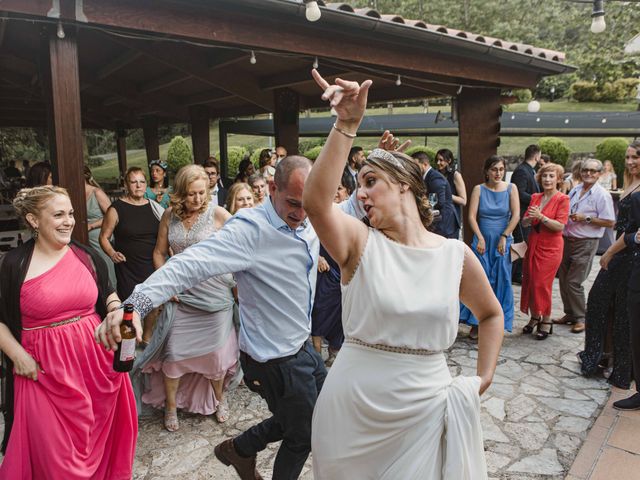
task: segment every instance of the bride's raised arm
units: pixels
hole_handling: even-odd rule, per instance
[[[355,267],[366,242],[367,230],[363,223],[341,211],[333,202],[349,152],[366,109],[368,90],[372,83],[369,79],[360,84],[356,82],[337,79],[335,85],[331,85],[314,69],[312,74],[317,83],[324,92],[322,96],[337,113],[337,119],[320,154],[315,162],[304,187],[303,206],[319,237],[322,244],[339,265],[346,268],[345,274]]]

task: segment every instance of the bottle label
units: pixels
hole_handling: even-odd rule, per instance
[[[123,339],[120,345],[119,352],[118,351],[120,361],[123,362],[134,360],[135,358],[136,339],[135,338],[131,339]]]

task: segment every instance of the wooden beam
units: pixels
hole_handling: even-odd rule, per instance
[[[210,155],[210,138],[209,115],[209,111],[208,107],[201,105],[194,105],[189,108],[194,163],[197,164],[203,164]]]
[[[158,128],[158,117],[153,116],[142,117],[142,123],[144,140],[147,159],[147,164],[154,160],[160,159]]]
[[[261,77],[258,80],[260,87],[265,90],[270,90],[287,87],[292,87],[301,84],[306,84],[314,81],[310,74],[311,66],[307,67],[309,68],[298,69]],[[321,72],[324,77],[331,77],[341,75],[350,71],[345,68],[327,67],[322,67]]]
[[[181,2],[159,2],[151,0],[84,0],[84,12],[92,22],[114,27],[153,32],[163,36],[168,35],[237,46],[244,49],[269,49],[312,57],[316,55],[320,57],[335,58],[343,61],[376,65],[382,70],[394,71],[400,69],[443,75],[514,87],[531,88],[537,84],[539,72],[512,64],[505,66],[487,64],[480,52],[477,56],[454,56],[443,53],[437,42],[415,42],[411,45],[390,37],[378,36],[375,42],[369,34],[360,35],[349,31],[332,32],[299,19],[288,22],[275,16],[267,21],[245,10],[226,8],[210,2],[186,6]],[[4,0],[13,3],[19,0]]]
[[[273,110],[273,97],[262,90],[255,80],[246,75],[233,75],[228,72],[210,69],[208,60],[205,55],[200,55],[191,49],[172,43],[163,43],[116,38],[108,37],[112,40],[126,47],[135,49],[158,62],[179,70],[203,82],[226,91],[247,101],[270,111]]]
[[[497,153],[500,137],[500,90],[478,89],[465,88],[458,97],[459,153],[459,159],[461,170],[467,189],[467,198],[470,198],[471,191],[475,185],[481,184],[485,181],[483,167],[485,161],[488,157]],[[464,240],[470,245],[473,233],[469,225],[467,215],[464,215]]]
[[[142,94],[152,93],[172,86],[182,82],[192,77],[191,76],[181,71],[169,71],[156,78],[138,86],[138,91]]]
[[[298,93],[289,89],[274,89],[275,109],[273,117],[275,136],[277,146],[284,146],[289,154],[298,154],[299,128],[299,121],[300,99]]]
[[[87,214],[84,186],[83,168],[84,166],[81,121],[80,92],[77,45],[73,33],[69,31],[64,39],[59,39],[53,31],[49,34],[49,52],[51,79],[51,89],[53,112],[53,134],[55,138],[55,161],[57,168],[59,185],[66,188],[69,193],[74,210],[76,223],[73,233],[73,238],[84,244],[88,244]]]
[[[200,104],[205,104],[234,98],[236,97],[222,90],[216,88],[216,89],[209,90],[199,93],[179,98],[180,102],[188,106]]]
[[[115,58],[106,65],[98,70],[96,74],[96,79],[102,80],[110,76],[133,62],[138,59],[142,55],[138,52],[130,51],[126,51],[125,53]]]

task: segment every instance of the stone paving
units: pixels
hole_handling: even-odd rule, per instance
[[[604,379],[588,379],[579,375],[579,366],[575,355],[583,346],[584,334],[572,334],[567,326],[555,326],[554,334],[544,341],[538,341],[533,337],[519,333],[529,318],[517,313],[513,333],[506,335],[493,385],[482,397],[482,421],[489,474],[491,479],[564,479],[589,430],[609,395],[609,387]],[[139,480],[198,479],[236,479],[235,472],[217,461],[212,453],[213,446],[224,439],[234,436],[268,415],[266,404],[243,386],[230,393],[231,420],[221,426],[213,418],[180,413],[181,429],[172,434],[162,429],[162,417],[160,413],[141,419],[134,478]],[[475,375],[477,346],[467,338],[467,327],[461,325],[458,339],[447,356],[452,374]],[[265,479],[271,478],[271,469],[278,445],[273,445],[258,456],[258,467]],[[554,286],[554,316],[561,316],[562,308],[556,279]],[[300,478],[306,480],[313,479],[309,460]],[[588,290],[598,270],[597,258],[586,286]],[[514,286],[517,306],[519,302],[520,287]]]

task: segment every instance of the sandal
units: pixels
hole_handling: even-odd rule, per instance
[[[542,321],[538,323],[536,338],[538,340],[542,340],[546,339],[549,335],[553,334],[553,323],[551,322],[546,322]],[[542,330],[541,327],[543,325],[550,325],[549,331]]]
[[[529,334],[533,333],[534,329],[539,326],[540,322],[541,322],[541,318],[539,318],[531,317],[531,318],[528,324],[524,326],[522,330],[523,334]]]
[[[229,408],[227,403],[226,398],[219,402],[218,406],[215,412],[215,416],[218,423],[222,423],[226,422],[230,417]]]
[[[478,339],[478,326],[474,325],[472,325],[470,330],[469,333],[469,338],[474,341]]]
[[[177,409],[171,410],[165,409],[164,419],[164,423],[165,429],[171,432],[176,432],[179,428],[179,423],[177,413]]]

